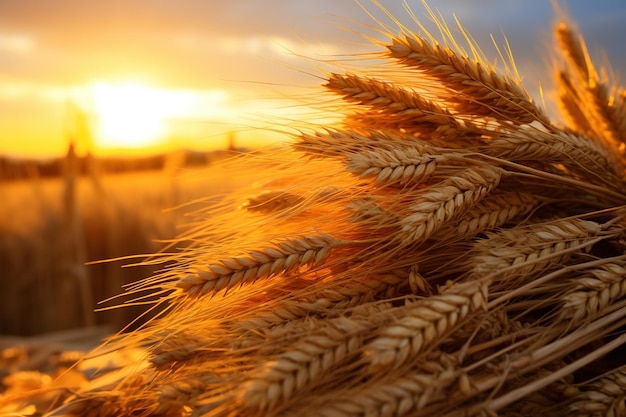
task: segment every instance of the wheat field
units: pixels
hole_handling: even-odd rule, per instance
[[[70,369],[81,377],[64,384],[38,381],[33,391],[15,389],[0,402],[12,415],[49,413],[55,416],[475,416],[626,416],[626,265],[625,202],[626,93],[592,64],[583,39],[564,15],[554,24],[555,50],[552,67],[563,123],[552,118],[525,90],[509,50],[501,50],[502,67],[493,66],[462,26],[452,27],[426,6],[442,37],[436,38],[415,18],[415,28],[378,24],[385,41],[373,41],[382,64],[324,72],[325,105],[344,115],[342,124],[330,126],[299,125],[292,144],[269,153],[248,156],[224,164],[220,169],[261,172],[267,181],[233,193],[206,211],[205,220],[179,239],[194,242],[168,260],[175,265],[128,288],[123,300],[141,303],[146,292],[158,298],[159,316],[135,331],[110,337],[91,357],[108,354],[126,355],[122,363],[88,375]]]

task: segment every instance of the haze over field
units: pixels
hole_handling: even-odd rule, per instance
[[[224,148],[228,133],[235,131],[242,146],[254,146],[274,140],[274,136],[247,127],[262,127],[267,117],[296,118],[304,111],[298,102],[287,99],[267,101],[269,97],[303,97],[307,87],[319,84],[313,65],[297,55],[319,60],[343,54],[374,50],[359,36],[341,27],[364,29],[355,22],[372,23],[365,11],[354,1],[239,0],[228,2],[188,1],[183,3],[164,0],[127,2],[120,0],[100,2],[30,0],[0,3],[0,154],[28,157],[58,156],[66,151],[68,134],[77,129],[76,114],[84,115],[93,130],[93,150],[98,153],[159,151],[177,147],[200,148]],[[543,73],[546,64],[548,28],[554,16],[550,1],[493,0],[467,1],[456,0],[430,3],[451,21],[453,12],[483,46],[490,44],[489,33],[493,33],[501,45],[503,32],[510,41],[520,72],[532,94],[538,97],[537,74]],[[625,73],[626,61],[621,42],[626,36],[626,3],[618,0],[589,1],[571,0],[565,8],[579,24],[595,57],[602,61],[603,52],[595,47],[601,44],[617,72]],[[380,2],[406,24],[411,25],[400,1],[385,0]],[[369,2],[362,2],[377,18],[384,20],[384,14]],[[418,0],[408,2],[421,19],[423,10]],[[495,58],[495,52],[486,49],[487,56]]]

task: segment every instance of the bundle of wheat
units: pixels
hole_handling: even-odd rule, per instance
[[[626,95],[597,76],[582,41],[565,22],[557,24],[559,101],[568,125],[558,127],[525,91],[511,59],[501,73],[491,66],[462,27],[471,56],[453,38],[448,25],[427,8],[444,38],[438,42],[418,21],[420,35],[396,22],[400,31],[381,26],[388,39],[380,56],[389,62],[378,78],[361,73],[328,73],[325,87],[338,98],[335,106],[347,116],[343,125],[300,132],[291,147],[275,154],[242,159],[236,163],[279,180],[267,183],[262,193],[243,202],[239,192],[211,209],[207,220],[190,236],[195,243],[175,259],[177,266],[130,289],[159,294],[168,311],[148,326],[110,341],[110,347],[144,346],[148,365],[127,366],[117,377],[98,382],[77,393],[55,415],[238,416],[489,416],[626,415],[623,346],[626,342],[626,291],[625,188]]]

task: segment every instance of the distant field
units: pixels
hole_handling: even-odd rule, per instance
[[[110,324],[118,329],[140,313],[136,308],[115,309],[111,311],[94,313],[98,301],[120,293],[123,285],[149,276],[160,267],[146,265],[121,268],[138,260],[130,259],[87,265],[83,263],[134,255],[155,253],[165,245],[159,241],[173,238],[184,230],[184,224],[191,220],[185,215],[208,203],[182,204],[192,201],[214,197],[233,187],[233,179],[196,169],[189,171],[179,170],[175,172],[157,171],[103,176],[96,179],[81,176],[72,186],[63,179],[35,179],[0,183],[0,283],[3,289],[0,293],[0,334],[28,335],[96,324]]]

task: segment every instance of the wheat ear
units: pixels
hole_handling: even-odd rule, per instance
[[[596,380],[578,387],[581,393],[570,401],[573,401],[568,407],[570,413],[583,416],[621,416],[626,415],[626,365],[615,369]]]
[[[275,275],[289,273],[308,266],[320,266],[330,254],[332,248],[338,245],[339,241],[328,235],[318,235],[291,239],[280,242],[274,247],[267,248],[261,251],[251,252],[248,256],[221,260],[214,264],[209,265],[208,270],[200,271],[196,274],[186,276],[175,284],[188,296],[200,296],[217,292],[226,289],[231,289],[246,283],[250,283],[260,279],[270,278]]]
[[[546,164],[561,164],[575,172],[584,174],[586,178],[600,177],[609,181],[623,173],[623,166],[611,151],[595,141],[583,136],[563,130],[550,132],[544,132],[533,128],[523,127],[518,129],[497,134],[486,146],[480,149],[486,154],[514,161],[523,161],[542,162]]]
[[[480,233],[494,229],[503,225],[509,221],[519,216],[525,215],[538,206],[541,202],[536,197],[529,193],[516,191],[509,191],[488,195],[477,203],[470,209],[457,221],[442,227],[434,238],[438,240],[457,239],[463,239],[475,236]]]
[[[455,373],[451,370],[447,369],[441,372],[432,374],[417,373],[405,376],[394,376],[390,378],[380,379],[366,387],[356,390],[345,390],[341,392],[339,397],[335,397],[332,401],[323,401],[318,408],[312,408],[311,416],[320,417],[385,416],[404,416],[423,408],[433,401],[441,399],[443,391],[455,382]]]
[[[489,274],[505,273],[511,279],[522,276],[531,277],[533,272],[544,270],[552,265],[556,265],[568,258],[575,252],[579,252],[602,240],[621,233],[619,230],[591,221],[575,218],[565,218],[553,221],[526,226],[520,226],[499,231],[476,243],[475,247],[476,255],[470,258],[474,276],[483,276]]]
[[[288,210],[305,201],[304,197],[299,195],[283,191],[266,191],[258,195],[250,198],[249,198],[244,206],[248,211],[260,213],[271,213],[283,210]]]
[[[600,79],[589,57],[585,43],[566,23],[562,22],[556,26],[555,33],[557,43],[568,64],[568,68],[573,68],[577,82],[575,86],[581,99],[581,108],[593,131],[596,139],[612,145],[614,149],[623,151],[624,144],[626,140],[626,124],[623,120],[624,115],[613,104],[613,99],[607,87]]]
[[[365,178],[372,177],[375,184],[379,185],[412,184],[418,184],[429,178],[435,170],[439,162],[447,158],[442,155],[430,154],[416,148],[406,148],[408,149],[385,150],[377,150],[361,152],[351,157],[347,165],[347,170]]]
[[[565,321],[575,323],[589,317],[592,317],[599,312],[604,310],[610,303],[626,295],[626,269],[623,264],[615,263],[607,263],[599,267],[588,271],[581,277],[572,280],[570,284],[575,288],[563,296],[561,300],[562,308],[559,313],[560,318]]]
[[[469,285],[465,284],[458,288],[452,287],[441,294],[420,300],[403,308],[403,316],[380,331],[380,335],[365,347],[366,356],[373,373],[382,369],[402,367],[414,361],[422,352],[435,344],[462,322],[469,314],[481,309],[485,309],[487,301],[487,286],[481,283],[473,282]]]
[[[578,92],[570,74],[566,71],[561,70],[557,70],[555,78],[557,89],[557,104],[561,113],[565,116],[566,123],[573,131],[577,131],[590,137],[594,136],[593,128],[590,122],[587,118],[584,111],[584,103]]]
[[[530,97],[517,82],[497,73],[489,66],[477,61],[455,53],[451,50],[435,42],[431,43],[426,39],[416,35],[408,34],[402,37],[392,37],[392,43],[388,47],[390,56],[407,66],[417,69],[423,72],[457,93],[449,95],[449,100],[455,103],[460,113],[476,116],[488,116],[508,123],[527,124],[538,121],[546,125],[550,124],[548,117],[535,105]]]
[[[317,290],[307,293],[299,294],[298,298],[287,299],[274,303],[270,311],[259,312],[254,316],[239,323],[239,327],[243,329],[264,329],[287,321],[296,320],[313,315],[327,315],[334,311],[338,314],[346,309],[371,300],[377,295],[384,294],[391,296],[408,280],[403,274],[390,272],[385,274],[372,274],[361,277],[352,277],[348,275],[345,279],[336,279],[331,282],[319,286]]]
[[[345,100],[372,107],[379,112],[371,115],[375,116],[381,112],[388,116],[393,116],[410,121],[410,125],[422,131],[445,137],[462,135],[469,132],[465,125],[458,122],[452,114],[432,101],[425,98],[414,91],[403,89],[391,84],[368,77],[363,77],[352,74],[343,74],[332,73],[328,79],[326,87],[342,96]]]
[[[246,384],[243,396],[243,401],[246,407],[262,410],[272,410],[279,402],[284,403],[291,401],[295,395],[306,387],[314,384],[316,379],[350,357],[354,357],[356,351],[361,345],[361,337],[359,333],[372,325],[366,320],[355,320],[342,317],[327,322],[323,328],[312,333],[300,340],[277,358],[261,368],[261,373]]]
[[[158,399],[158,404],[153,412],[156,415],[183,415],[186,409],[193,407],[195,400],[210,386],[211,382],[205,375],[200,377],[187,378],[183,380],[169,382],[159,387],[160,393]]]
[[[418,197],[418,201],[409,208],[409,214],[400,221],[401,229],[395,238],[401,241],[404,245],[422,242],[430,237],[446,223],[456,218],[469,209],[491,191],[500,182],[501,170],[492,166],[474,168],[468,168],[446,179],[442,183],[425,189]]]
[[[435,147],[430,142],[400,131],[388,129],[361,129],[357,130],[343,129],[328,129],[312,133],[303,133],[297,137],[295,143],[291,146],[298,151],[313,157],[335,158],[347,161],[354,155],[365,150],[372,151],[380,150],[393,151],[399,149],[415,149],[420,153],[439,154],[450,150],[445,148]],[[456,153],[464,152],[455,149]]]

